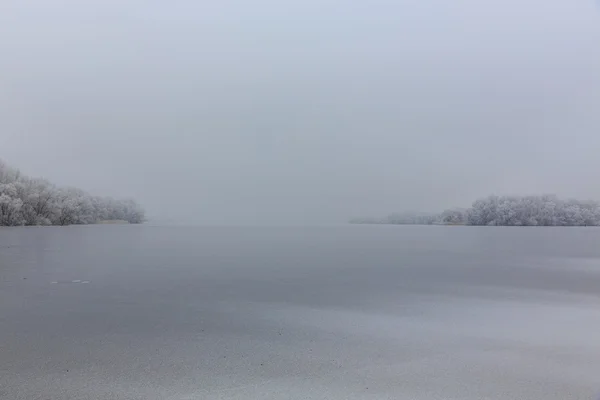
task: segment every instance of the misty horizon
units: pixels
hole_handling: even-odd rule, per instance
[[[30,4],[9,0],[0,14],[0,45],[4,49],[0,101],[0,158],[30,176],[43,177],[61,186],[76,186],[92,194],[136,199],[147,211],[148,219],[181,223],[229,225],[342,223],[355,216],[376,216],[401,211],[438,212],[449,207],[469,207],[474,200],[488,195],[537,195],[550,192],[563,198],[600,199],[600,186],[597,181],[600,116],[600,11],[595,1],[456,1],[351,3],[335,1],[282,3],[264,0],[250,4],[236,1],[210,5],[184,0],[172,4],[134,1],[77,2],[68,0]]]

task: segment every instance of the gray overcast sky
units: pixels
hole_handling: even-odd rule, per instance
[[[0,5],[0,157],[30,175],[46,177],[59,184],[78,186],[96,194],[136,197],[152,215],[169,220],[224,224],[344,222],[349,216],[376,216],[407,209],[426,211],[468,205],[474,198],[488,194],[555,193],[566,196],[600,199],[600,8],[595,0],[381,0],[205,1],[181,0],[3,0]]]

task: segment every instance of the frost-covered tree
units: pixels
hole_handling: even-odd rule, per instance
[[[409,213],[393,214],[386,218],[378,220],[368,219],[352,220],[353,223],[421,224],[457,224],[495,226],[600,226],[600,203],[593,201],[563,200],[554,195],[530,196],[497,196],[493,195],[475,201],[468,210],[455,209],[447,210],[438,215]]]
[[[466,211],[462,209],[450,209],[444,211],[440,214],[438,219],[438,223],[442,224],[451,225],[465,225],[467,218]]]
[[[52,185],[47,181],[43,179],[24,179],[23,202],[23,208],[22,212],[26,225],[51,225],[53,215],[56,211],[57,203],[58,199],[56,198],[58,189]]]
[[[402,213],[400,214],[392,214],[387,217],[385,223],[391,224],[408,225],[428,225],[435,224],[439,217],[435,214],[415,213]]]
[[[145,219],[144,210],[133,200],[117,200],[106,197],[91,196],[78,188],[59,188],[44,179],[30,178],[21,174],[18,170],[10,167],[0,160],[0,225],[8,226],[23,225],[54,225],[91,224],[106,220],[124,220],[131,223],[142,223]]]
[[[0,225],[13,226],[22,224],[22,220],[21,209],[23,204],[22,200],[17,197],[17,191],[15,183],[2,183],[0,186]]]
[[[562,200],[553,195],[544,195],[542,196],[491,196],[475,201],[467,213],[467,221],[469,225],[493,225],[516,226],[600,226],[600,204],[592,201]]]

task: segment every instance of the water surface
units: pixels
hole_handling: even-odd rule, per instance
[[[84,226],[80,227],[0,228],[0,399],[168,399],[455,399],[466,400],[497,399],[592,399],[600,390],[600,228],[513,228],[408,226],[250,227]]]

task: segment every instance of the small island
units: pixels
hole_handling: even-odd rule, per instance
[[[600,203],[593,201],[584,201],[572,199],[566,200],[561,199],[554,195],[526,196],[500,196],[492,195],[475,201],[470,208],[462,209],[458,208],[446,210],[440,213],[406,213],[392,214],[383,218],[354,218],[349,223],[358,224],[390,224],[413,225],[461,225],[484,226],[600,226]]]
[[[80,189],[74,188],[57,187],[45,179],[28,177],[22,174],[16,169],[10,167],[0,160],[0,226],[72,225],[77,224],[113,223],[117,222],[137,224],[144,222],[145,214],[141,206],[131,199],[119,200],[108,197],[92,196]]]

